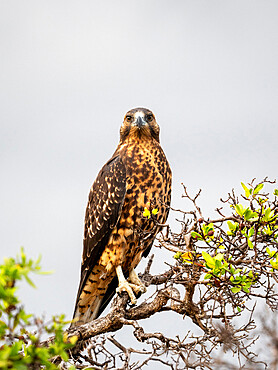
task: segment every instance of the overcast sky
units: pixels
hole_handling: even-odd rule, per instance
[[[277,177],[278,65],[278,1],[168,0],[75,1],[1,0],[0,5],[0,141],[1,169],[0,216],[1,257],[15,255],[22,244],[30,257],[42,254],[44,270],[56,270],[52,276],[36,278],[38,290],[22,289],[28,309],[40,315],[43,311],[49,315],[62,312],[71,317],[78,285],[82,249],[83,221],[89,189],[99,170],[114,151],[119,139],[119,130],[124,114],[131,108],[142,106],[153,110],[161,127],[161,143],[173,170],[173,207],[185,208],[186,204],[181,199],[183,181],[191,192],[203,188],[201,203],[208,217],[220,203],[218,199],[234,187],[239,190],[240,182],[268,176],[272,179]]]

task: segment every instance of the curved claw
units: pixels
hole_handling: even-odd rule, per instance
[[[133,292],[133,288],[135,288],[131,285],[134,285],[129,283],[125,280],[121,282],[119,282],[119,287],[115,290],[119,293],[126,291],[128,294],[130,298],[130,300],[132,304],[136,304],[137,301],[135,296]]]
[[[132,304],[136,304],[136,299],[135,294],[143,293],[146,292],[146,288],[144,284],[141,281],[134,270],[135,269],[132,269],[129,275],[129,282],[125,279],[121,266],[117,266],[116,268],[116,272],[118,277],[119,283],[119,287],[115,290],[120,293],[124,291],[125,291],[129,294],[130,300]]]
[[[146,286],[142,283],[135,271],[133,268],[130,272],[129,277],[130,282],[134,285],[136,286],[136,290],[132,289],[136,292],[134,293],[145,293],[147,290]]]
[[[130,298],[130,300],[132,304],[136,304],[136,298],[133,292],[133,288],[135,288],[135,285],[128,283],[123,274],[121,266],[117,266],[116,268],[116,272],[118,277],[119,285],[117,289],[115,290],[118,292],[126,291],[128,294]]]

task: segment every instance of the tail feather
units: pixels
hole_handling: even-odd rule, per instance
[[[87,280],[84,287],[77,298],[76,305],[73,317],[73,321],[70,327],[76,327],[86,323],[99,317],[105,309],[115,294],[118,283],[118,279],[115,273],[105,277],[105,279],[103,275],[102,278],[96,276],[95,270],[93,269],[92,273]]]
[[[106,297],[109,286],[114,277],[113,275],[108,276],[100,275],[102,274],[97,275],[95,271],[93,270],[86,282],[82,290],[77,298],[76,305],[73,317],[73,321],[71,327],[79,326],[92,320],[98,317],[103,310],[102,306],[102,302],[107,300]],[[105,306],[109,303],[105,301]],[[109,299],[109,302],[112,297]],[[111,294],[109,291],[109,295]]]

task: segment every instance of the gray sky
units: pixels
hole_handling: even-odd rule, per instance
[[[22,289],[28,309],[39,314],[46,311],[47,315],[63,312],[71,318],[79,279],[84,215],[89,189],[99,170],[113,152],[118,142],[120,125],[127,110],[140,105],[154,111],[161,128],[161,141],[173,171],[173,206],[182,208],[187,205],[181,200],[182,188],[180,183],[184,182],[192,192],[203,188],[201,203],[208,217],[219,204],[218,199],[234,187],[239,188],[240,182],[268,176],[272,179],[277,176],[278,64],[278,1],[214,1],[167,1],[163,0],[93,1],[39,1],[1,0],[0,7],[0,151],[1,168],[0,217],[1,258],[16,254],[22,244],[30,256],[43,255],[43,268],[56,270],[52,276],[36,278],[39,290]]]

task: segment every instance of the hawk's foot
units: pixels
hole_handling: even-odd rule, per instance
[[[128,282],[127,281],[124,276],[122,270],[121,266],[117,266],[116,268],[116,272],[118,277],[119,285],[116,291],[120,293],[124,291],[126,291],[128,294],[130,298],[130,300],[132,304],[136,304],[136,298],[134,294],[133,289],[136,293],[136,290],[137,286]]]
[[[134,287],[137,287],[129,283],[126,280],[121,282],[116,290],[119,294],[120,293],[124,291],[127,292],[130,298],[130,300],[132,304],[136,304],[137,301],[135,296],[133,292]]]
[[[129,281],[137,287],[137,288],[135,291],[133,288],[133,290],[136,294],[141,293],[145,293],[147,290],[146,286],[142,283],[135,271],[133,268],[130,272],[129,277]]]

